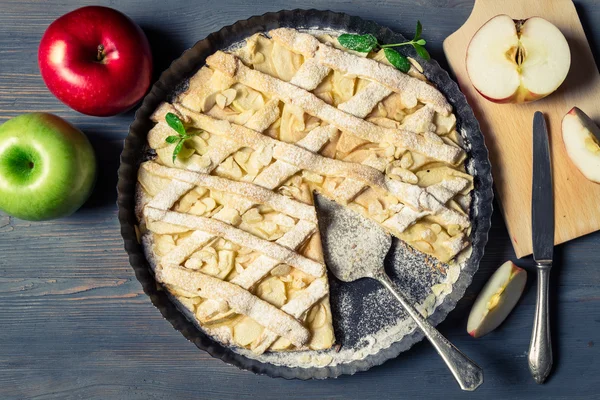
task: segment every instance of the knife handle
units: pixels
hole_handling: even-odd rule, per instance
[[[538,269],[538,285],[536,309],[532,335],[528,357],[529,367],[532,375],[538,384],[543,383],[549,374],[552,367],[553,360],[551,342],[549,318],[549,282],[551,263],[537,263]]]

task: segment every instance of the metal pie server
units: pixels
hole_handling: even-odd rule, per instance
[[[554,239],[554,207],[551,160],[547,127],[543,114],[539,111],[534,113],[533,126],[533,168],[532,191],[532,231],[533,257],[537,266],[538,284],[535,316],[528,357],[529,367],[533,377],[538,384],[543,383],[549,374],[553,364],[549,318],[549,280],[553,257]]]
[[[455,378],[462,390],[473,391],[483,383],[483,370],[445,338],[413,305],[412,301],[394,284],[385,271],[384,260],[392,245],[391,235],[386,232],[374,222],[363,217],[357,213],[323,197],[317,194],[315,198],[319,220],[321,236],[325,251],[325,258],[328,269],[341,281],[350,282],[364,278],[370,278],[379,281],[397,300],[435,348]]]

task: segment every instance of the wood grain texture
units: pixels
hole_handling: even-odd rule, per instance
[[[52,111],[75,124],[89,135],[102,166],[96,191],[86,206],[70,218],[40,223],[25,222],[0,214],[0,399],[282,399],[459,399],[465,397],[429,344],[422,342],[396,359],[367,372],[328,381],[300,382],[257,376],[215,360],[184,339],[154,308],[135,278],[123,249],[116,214],[116,175],[122,143],[134,112],[110,118],[88,117],[67,109],[46,90],[37,70],[36,51],[42,32],[56,17],[92,1],[58,0],[39,2],[28,0],[0,0],[0,122],[25,111]],[[552,317],[555,342],[556,369],[545,386],[537,386],[530,377],[526,360],[535,303],[534,276],[531,272],[524,297],[509,318],[496,332],[476,341],[466,334],[466,317],[475,296],[496,267],[515,256],[500,214],[494,213],[489,243],[479,272],[464,298],[439,329],[485,369],[485,382],[473,398],[502,399],[586,399],[599,398],[600,346],[600,233],[595,233],[557,247],[552,280]],[[342,0],[319,2],[289,0],[279,1],[190,1],[126,0],[94,2],[119,8],[140,24],[150,39],[158,73],[198,40],[221,27],[256,14],[283,9],[304,8],[332,9],[371,19],[409,36],[420,18],[433,56],[444,64],[441,42],[465,22],[473,5],[471,0],[417,1],[402,0],[365,2]],[[591,0],[575,2],[596,56],[600,50],[600,2]],[[532,267],[531,258],[518,261],[519,266]]]
[[[543,111],[549,128],[555,199],[555,244],[562,243],[600,229],[600,185],[587,180],[578,170],[568,157],[562,138],[561,122],[564,115],[574,106],[578,106],[593,119],[600,122],[600,76],[575,7],[571,0],[501,0],[476,0],[474,8],[466,23],[444,41],[444,52],[462,90],[466,95],[475,112],[485,135],[491,158],[496,192],[518,258],[532,253],[531,227],[532,123],[534,111]],[[571,66],[568,76],[557,92],[541,100],[526,104],[496,104],[483,98],[471,84],[465,66],[466,49],[475,32],[487,21],[497,14],[506,14],[517,20],[539,15],[557,26],[566,37],[571,51]]]

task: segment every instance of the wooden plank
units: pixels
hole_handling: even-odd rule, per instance
[[[600,196],[600,185],[587,180],[576,168],[567,155],[562,138],[561,122],[563,117],[573,106],[577,106],[594,119],[600,120],[600,75],[574,5],[571,0],[526,0],[477,0],[472,13],[466,23],[444,41],[444,50],[450,65],[475,112],[485,136],[493,167],[495,187],[515,251],[518,257],[531,254],[531,218],[532,122],[534,112],[539,110],[545,114],[549,130],[553,172],[555,207],[555,243],[559,244],[600,229],[600,208],[597,203]],[[545,18],[557,26],[567,38],[571,52],[571,68],[565,81],[557,92],[541,100],[526,104],[495,104],[483,98],[471,84],[465,66],[465,57],[467,46],[475,32],[487,21],[497,14],[507,14],[516,19],[524,19],[530,16],[539,16]]]
[[[69,110],[45,90],[37,69],[36,50],[45,27],[60,15],[78,7],[74,0],[40,2],[28,0],[0,0],[0,121],[24,111],[51,110],[75,123],[91,137],[104,169],[90,203],[70,218],[33,224],[0,215],[0,399],[212,399],[366,399],[465,398],[429,344],[421,343],[400,357],[370,371],[329,381],[300,382],[257,376],[228,365],[197,349],[170,326],[146,297],[129,267],[116,220],[116,173],[122,142],[134,112],[111,118],[88,117]],[[594,398],[598,392],[597,374],[600,369],[600,274],[598,248],[600,237],[597,233],[556,248],[555,299],[556,370],[547,384],[538,387],[529,376],[526,357],[535,299],[532,273],[525,296],[507,322],[497,332],[476,341],[465,333],[466,315],[478,290],[497,266],[514,255],[502,218],[496,213],[481,269],[463,301],[441,326],[442,332],[484,367],[486,381],[477,394],[490,399],[523,398]],[[418,18],[422,21],[432,55],[443,62],[441,42],[469,16],[473,1],[447,0],[443,2],[399,0],[367,2],[332,0],[324,4],[307,1],[284,1],[178,2],[126,0],[113,4],[143,26],[151,41],[159,72],[190,45],[223,26],[268,11],[296,8],[327,8],[373,19],[409,36]],[[582,19],[598,53],[600,40],[600,2],[588,0],[577,3]],[[108,0],[96,0],[97,4],[111,5]]]

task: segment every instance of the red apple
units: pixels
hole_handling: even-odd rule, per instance
[[[150,86],[152,71],[152,59],[150,47],[147,39],[140,27],[124,14],[111,8],[96,6],[88,6],[70,12],[57,19],[48,27],[41,40],[38,53],[38,61],[42,77],[48,88],[57,98],[70,107],[82,113],[97,116],[110,116],[126,111],[135,105],[144,95]]]

